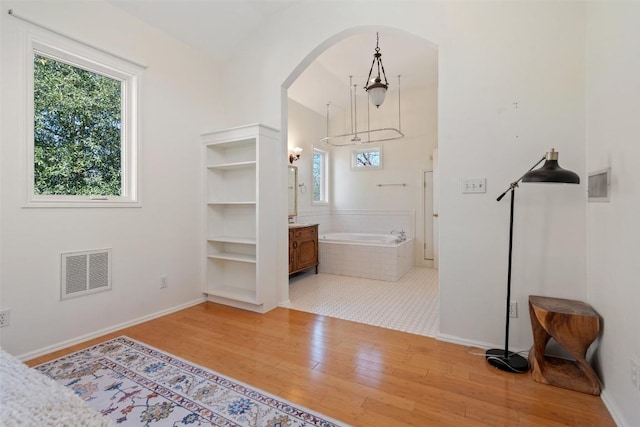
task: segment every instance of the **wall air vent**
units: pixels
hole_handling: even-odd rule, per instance
[[[600,170],[588,173],[588,202],[610,202],[611,172],[611,168],[607,168]]]
[[[102,249],[97,250],[78,252],[69,252],[61,254],[61,298],[62,300],[111,289],[111,249]]]

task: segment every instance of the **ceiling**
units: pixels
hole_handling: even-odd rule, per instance
[[[289,96],[298,102],[324,115],[327,103],[345,108],[350,101],[349,95],[350,75],[353,84],[357,85],[356,90],[362,95],[372,63],[376,45],[376,32],[364,32],[344,39],[325,50],[302,74],[289,89]],[[437,84],[437,62],[438,54],[437,47],[429,42],[401,31],[384,29],[379,34],[379,43],[381,58],[389,85],[389,93],[395,92],[400,84],[403,92],[419,87],[432,86]],[[374,68],[372,78],[377,74]],[[402,76],[398,83],[398,75]]]
[[[424,75],[425,71],[433,68],[437,62],[437,48],[424,40],[401,31],[387,30],[383,29],[379,33],[379,45],[382,61],[389,81],[394,80],[398,74],[411,79],[421,78],[425,84],[435,84],[437,75]],[[345,77],[351,75],[358,78],[359,85],[365,83],[372,63],[377,40],[375,32],[367,32],[351,36],[330,47],[317,58],[317,62],[337,76]]]
[[[299,2],[301,0],[111,0],[112,3],[141,20],[198,49],[218,61],[228,60],[239,46],[272,16]]]
[[[306,0],[110,0],[114,5],[206,54],[219,63],[229,60],[243,43],[249,42],[257,30],[269,20],[285,10]],[[349,36],[330,47],[317,58],[289,89],[289,96],[298,102],[322,114],[326,111],[327,102],[345,107],[349,100],[349,76],[353,76],[353,82],[360,87],[364,85],[370,68],[376,43],[376,32],[367,32]],[[379,47],[391,91],[398,87],[398,75],[402,75],[402,90],[421,85],[435,85],[437,81],[437,47],[423,39],[398,30],[381,29]]]

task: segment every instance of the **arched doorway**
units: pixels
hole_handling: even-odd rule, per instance
[[[415,265],[424,265],[425,231],[426,216],[432,218],[432,211],[426,212],[425,206],[432,210],[432,204],[424,204],[424,170],[432,168],[432,151],[437,148],[437,46],[421,38],[397,29],[384,27],[359,27],[342,32],[324,42],[310,53],[287,78],[282,87],[282,134],[284,147],[303,146],[303,161],[297,162],[305,194],[299,194],[299,211],[315,220],[332,212],[366,210],[380,212],[403,211],[412,212],[411,225],[407,230],[415,240]],[[314,147],[327,132],[335,132],[334,123],[350,123],[350,119],[329,114],[331,125],[327,123],[327,104],[346,115],[352,113],[349,75],[361,90],[365,83],[376,41],[376,33],[380,33],[380,47],[390,87],[383,109],[394,118],[390,122],[401,124],[407,131],[406,138],[398,146],[384,146],[385,168],[376,175],[380,182],[371,183],[372,174],[354,172],[349,166],[350,148],[342,148],[332,151],[332,163],[336,166],[331,173],[330,200],[329,205],[313,204],[310,198],[311,159]],[[367,105],[366,95],[363,90],[359,102],[356,97],[356,118],[365,111],[370,120],[371,114]],[[304,126],[292,126],[291,115],[298,114],[299,110],[307,110]],[[398,88],[397,73],[402,75],[402,99]],[[282,289],[284,300],[288,300],[288,283]],[[394,223],[390,221],[387,233],[396,228]],[[403,183],[401,189],[393,184]]]

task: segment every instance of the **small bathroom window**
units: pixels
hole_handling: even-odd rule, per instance
[[[352,149],[351,154],[351,169],[354,170],[382,169],[382,147],[368,147],[368,148]]]

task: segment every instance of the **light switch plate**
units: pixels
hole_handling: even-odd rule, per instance
[[[486,178],[464,178],[463,181],[463,190],[462,188],[463,193],[486,193]]]

